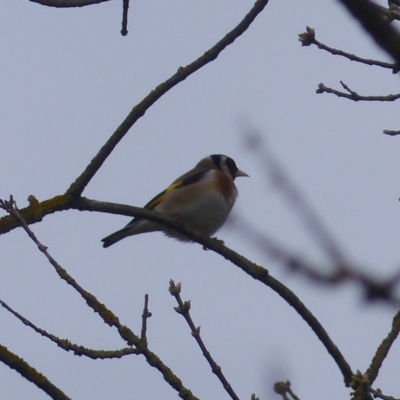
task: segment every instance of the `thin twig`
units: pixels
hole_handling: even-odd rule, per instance
[[[105,323],[117,329],[120,337],[126,341],[129,346],[135,346],[137,350],[137,354],[142,354],[149,365],[157,369],[172,388],[176,390],[181,398],[189,400],[196,400],[197,398],[192,394],[190,390],[185,387],[180,379],[173,373],[171,369],[164,364],[159,357],[148,348],[146,341],[140,339],[131,329],[126,326],[121,324],[117,316],[103,304],[98,301],[91,293],[87,291],[76,282],[74,278],[68,274],[66,270],[61,267],[49,253],[46,246],[41,244],[24,220],[20,214],[18,209],[11,195],[9,201],[0,200],[0,205],[8,211],[13,216],[18,219],[23,228],[45,256],[54,268],[59,277],[76,290],[86,302],[90,308],[102,318]]]
[[[152,105],[172,88],[209,63],[215,60],[224,49],[231,44],[248,29],[251,24],[255,19],[263,10],[267,4],[269,0],[257,0],[252,8],[237,26],[227,34],[217,43],[192,63],[178,69],[176,73],[164,82],[160,84],[147,96],[142,101],[135,105],[129,114],[104,145],[78,178],[71,185],[65,194],[69,197],[77,198],[81,195],[83,191],[113,150],[139,118],[141,118]]]
[[[147,335],[146,337],[147,331],[147,319],[151,317],[153,315],[152,314],[148,309],[148,305],[149,295],[147,294],[145,294],[145,299],[144,306],[142,314],[142,321],[141,336],[141,340],[147,341]]]
[[[315,36],[315,29],[306,26],[306,32],[299,34],[299,40],[302,44],[304,46],[316,45],[318,48],[328,52],[333,55],[337,55],[349,59],[347,60],[358,62],[366,65],[373,66],[378,66],[384,68],[391,69],[393,73],[397,73],[399,71],[399,67],[394,63],[383,62],[381,61],[363,58],[350,53],[345,52],[341,50],[330,47],[317,40]]]
[[[252,127],[247,134],[247,146],[253,157],[257,156],[263,168],[276,188],[280,191],[284,199],[294,211],[307,230],[327,255],[333,264],[339,266],[347,263],[341,250],[334,239],[332,235],[306,199],[304,195],[296,186],[285,171],[283,167],[273,153],[262,139],[262,134]]]
[[[128,16],[129,4],[129,0],[123,0],[122,2],[123,6],[122,25],[121,34],[122,36],[126,36],[128,33],[127,27],[128,23]]]
[[[316,91],[317,94],[328,93],[336,95],[336,96],[344,98],[355,101],[373,101],[390,102],[398,100],[400,98],[400,94],[391,94],[383,96],[366,96],[360,95],[356,92],[352,90],[344,83],[341,80],[340,82],[343,87],[348,93],[342,92],[331,88],[326,86],[322,83],[318,84],[318,88]]]
[[[388,354],[394,342],[397,338],[399,334],[400,330],[400,311],[394,317],[392,323],[392,327],[386,338],[385,338],[377,349],[370,366],[365,373],[368,377],[371,386],[377,377],[381,367],[384,360]]]
[[[2,306],[12,314],[24,324],[34,330],[34,331],[47,338],[56,344],[61,348],[67,351],[72,351],[76,355],[81,356],[85,356],[92,359],[108,359],[121,358],[124,356],[138,353],[136,349],[129,347],[118,350],[96,350],[87,348],[80,345],[73,344],[69,340],[65,339],[61,339],[54,335],[49,333],[43,329],[38,327],[30,321],[14,310],[6,303],[2,300],[0,300],[0,305]]]
[[[175,298],[178,304],[178,307],[175,307],[175,311],[182,315],[189,326],[191,330],[192,334],[200,348],[205,358],[209,364],[213,373],[217,376],[226,391],[233,400],[239,400],[231,385],[226,378],[223,373],[221,368],[215,361],[206,347],[201,337],[200,332],[200,327],[196,327],[191,317],[190,312],[191,303],[188,301],[183,302],[180,295],[181,289],[181,285],[179,282],[176,286],[174,282],[171,278],[170,282],[169,291]]]
[[[300,257],[278,243],[264,232],[261,232],[238,218],[231,221],[237,224],[240,231],[245,232],[245,236],[253,241],[261,250],[291,271],[300,273],[309,279],[319,283],[334,285],[350,280],[354,281],[359,284],[364,291],[367,301],[384,301],[396,307],[400,307],[400,299],[396,294],[396,288],[400,282],[400,270],[387,279],[380,281],[357,269],[349,264],[333,237],[328,231],[307,201],[304,196],[287,174],[279,161],[261,140],[262,135],[253,128],[246,128],[249,132],[247,136],[247,145],[251,151],[253,158],[257,155],[264,168],[268,173],[272,181],[302,221],[307,230],[319,243],[329,258],[333,268],[330,272],[326,272],[311,262]]]
[[[357,283],[361,288],[367,301],[382,301],[395,307],[396,309],[400,307],[400,299],[396,294],[396,289],[399,285],[400,281],[400,271],[396,272],[390,277],[384,280],[380,281],[364,272],[349,264],[335,265],[332,271],[326,272],[320,265],[316,265],[309,260],[305,259],[279,244],[265,233],[258,230],[237,217],[231,222],[237,226],[240,231],[244,233],[247,239],[252,242],[263,252],[269,257],[284,266],[292,273],[296,272],[310,280],[317,283],[331,286],[342,284],[349,281]]]
[[[385,400],[400,400],[399,398],[391,397],[393,396],[383,394],[381,390],[380,389],[376,389],[376,390],[372,388],[369,388],[370,393],[372,393],[374,397],[375,398],[379,398]]]

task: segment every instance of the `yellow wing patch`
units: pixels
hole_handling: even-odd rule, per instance
[[[166,189],[153,198],[150,202],[148,202],[144,208],[153,209],[164,200],[165,196],[172,191],[184,185],[184,181],[179,181],[172,184]]]
[[[194,184],[202,180],[207,173],[207,171],[203,171],[189,176],[173,183],[165,190],[153,198],[144,208],[153,209],[164,200],[165,196],[169,194],[172,191],[176,189]]]

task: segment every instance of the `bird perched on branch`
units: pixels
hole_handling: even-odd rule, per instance
[[[192,169],[177,179],[166,189],[151,200],[144,208],[154,210],[177,218],[189,226],[207,235],[212,235],[224,224],[233,207],[238,194],[234,181],[238,177],[249,177],[246,173],[237,168],[235,161],[226,155],[215,154],[203,159]],[[130,223],[120,230],[102,239],[103,247],[107,248],[126,237],[148,232],[161,231],[167,235],[182,241],[191,241],[188,237],[173,229],[152,221],[140,218],[134,218]]]

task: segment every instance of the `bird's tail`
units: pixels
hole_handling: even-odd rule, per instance
[[[125,228],[124,228],[120,230],[116,232],[115,232],[110,235],[106,237],[101,240],[103,243],[103,247],[106,248],[125,238],[126,237],[131,235],[131,233],[129,233],[129,229]]]

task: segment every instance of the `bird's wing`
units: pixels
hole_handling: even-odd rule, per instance
[[[179,178],[175,181],[166,189],[160,193],[147,203],[143,208],[149,209],[153,209],[163,201],[168,194],[177,189],[183,187],[188,186],[200,181],[204,175],[209,171],[205,170],[194,174],[190,171]],[[140,220],[140,218],[135,218],[129,222],[125,227],[129,227],[131,226]]]
[[[144,208],[150,209],[154,209],[157,205],[161,203],[166,196],[171,192],[176,189],[191,185],[200,181],[207,171],[203,171],[193,175],[193,174],[184,175],[180,178],[173,182],[169,187],[159,194],[146,204]]]

